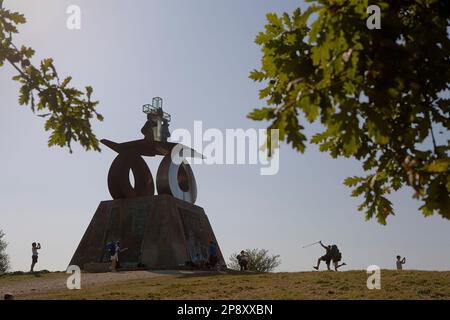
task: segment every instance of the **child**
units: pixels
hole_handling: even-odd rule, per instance
[[[32,262],[30,272],[34,272],[34,267],[35,265],[38,261],[38,250],[41,249],[41,245],[39,242],[36,246],[36,244],[34,241],[32,244]]]

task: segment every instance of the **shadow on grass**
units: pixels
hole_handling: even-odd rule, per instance
[[[209,277],[213,277],[218,276],[216,277],[237,276],[243,276],[243,277],[259,275],[266,274],[270,274],[268,273],[261,272],[247,271],[241,272],[241,271],[230,269],[226,269],[228,270],[220,271],[194,271],[194,273],[180,273],[180,277],[183,278]]]

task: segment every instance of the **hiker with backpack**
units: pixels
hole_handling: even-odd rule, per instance
[[[313,266],[314,269],[318,270],[320,265],[320,262],[323,261],[326,263],[328,271],[329,270],[330,270],[331,255],[330,257],[331,250],[331,245],[326,245],[328,246],[323,245],[322,241],[319,241],[319,243],[326,251],[325,255],[321,256],[318,260],[317,262],[317,266]]]
[[[124,251],[128,249],[128,248],[121,249],[120,246],[120,241],[115,242],[117,243],[111,242],[110,241],[107,245],[107,249],[110,255],[111,259],[112,266],[111,267],[112,272],[116,272],[118,268],[120,268],[119,258],[119,254]]]
[[[336,272],[338,269],[339,268],[347,264],[343,263],[339,266],[339,261],[341,261],[342,257],[342,255],[336,245],[329,245],[325,246],[320,240],[319,242],[320,244],[326,251],[325,255],[322,256],[318,259],[317,266],[313,266],[314,269],[319,270],[320,262],[323,261],[325,262],[329,271],[331,270],[330,268],[330,264],[333,260],[333,264]]]
[[[342,255],[337,246],[336,245],[332,245],[331,248],[330,257],[331,255],[331,260],[333,263],[335,271],[338,271],[339,268],[346,265],[346,263],[339,264],[339,263],[342,259]]]

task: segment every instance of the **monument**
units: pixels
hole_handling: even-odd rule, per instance
[[[147,121],[142,129],[143,139],[120,143],[104,139],[100,142],[118,153],[110,168],[108,175],[108,188],[113,200],[101,201],[71,260],[70,265],[78,265],[83,271],[94,265],[106,265],[110,258],[105,245],[111,241],[121,241],[121,247],[129,249],[120,254],[120,264],[127,269],[143,268],[148,269],[175,269],[182,268],[195,257],[207,259],[207,248],[211,240],[216,243],[218,250],[218,263],[223,266],[225,263],[210,223],[203,209],[195,204],[197,196],[197,185],[191,166],[185,161],[174,161],[173,155],[184,156],[203,156],[188,147],[166,141],[170,136],[169,128],[170,116],[162,110],[162,98],[154,97],[151,104],[143,105],[143,111],[147,116]],[[156,182],[157,195],[155,195],[154,179],[149,168],[142,157],[164,156],[157,171]],[[130,170],[134,177],[134,186],[130,181]]]

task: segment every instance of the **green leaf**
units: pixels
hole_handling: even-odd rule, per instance
[[[275,110],[275,108],[264,108],[260,109],[255,109],[250,113],[249,113],[247,117],[253,120],[269,120],[273,118]]]
[[[261,81],[265,79],[265,74],[262,72],[255,70],[253,70],[250,74],[249,78],[255,81],[261,82]]]
[[[430,172],[431,173],[439,173],[443,172],[448,171],[448,170],[450,166],[450,158],[445,158],[443,159],[439,159],[434,161],[426,167],[426,171]]]
[[[72,78],[73,77],[69,76],[67,77],[63,80],[61,84],[61,88],[65,88],[69,83],[72,79]]]
[[[16,24],[22,24],[26,23],[25,15],[15,12],[9,14],[9,19],[13,21]]]
[[[344,180],[344,185],[348,186],[349,187],[353,187],[360,183],[365,181],[365,178],[360,177],[356,176],[352,176],[354,177],[349,177]]]

